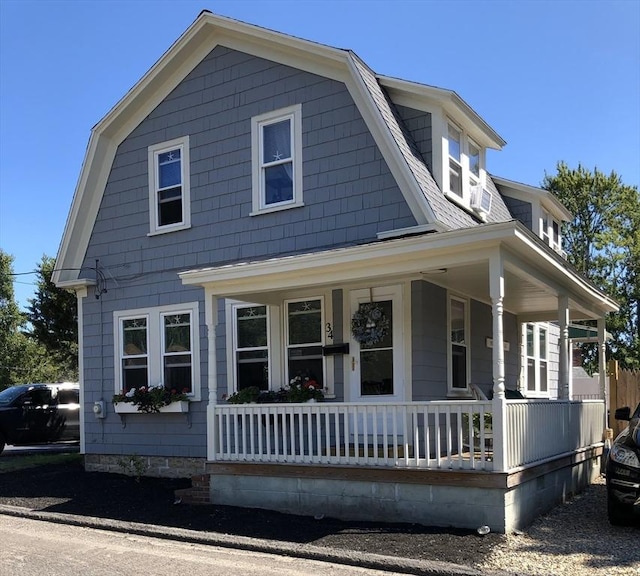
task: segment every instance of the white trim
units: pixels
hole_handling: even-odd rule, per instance
[[[475,185],[486,186],[486,152],[485,148],[472,139],[465,129],[450,118],[446,118],[442,138],[442,186],[445,196],[466,210],[484,220],[487,214],[482,213],[471,205],[471,180],[473,179]],[[450,175],[450,164],[451,160],[459,166],[460,172],[461,189],[459,194],[451,190]],[[459,134],[460,159],[454,159],[449,152],[449,131],[451,127]],[[471,173],[469,159],[469,147],[471,143],[479,152],[479,177]]]
[[[511,197],[528,202],[539,209],[540,205],[544,206],[548,211],[561,221],[571,221],[573,217],[572,213],[559,201],[557,197],[547,190],[503,178],[492,174],[491,178],[503,196]]]
[[[538,398],[551,398],[551,376],[550,372],[551,364],[549,355],[550,349],[549,345],[550,335],[549,325],[546,323],[540,323],[528,322],[521,325],[521,337],[523,342],[521,362],[523,368],[521,373],[522,379],[520,389],[527,397]],[[533,361],[534,382],[532,388],[529,387],[529,360]],[[528,329],[529,325],[532,329],[533,347],[533,353],[529,355],[528,342]],[[546,390],[542,389],[541,377],[543,364],[544,364],[546,373]],[[541,331],[545,331],[545,342],[544,359],[543,352],[540,347],[540,335]]]
[[[434,108],[444,110],[447,115],[457,119],[463,118],[459,122],[465,125],[470,124],[469,132],[473,135],[474,140],[481,142],[482,146],[500,150],[506,143],[458,94],[454,91],[382,75],[375,75],[380,84],[386,88],[391,98],[395,103],[434,114]]]
[[[237,327],[237,310],[245,308],[260,307],[265,307],[267,344],[263,347],[247,348],[240,349],[244,351],[251,350],[259,350],[266,349],[267,353],[267,390],[273,390],[273,360],[278,355],[273,353],[272,344],[273,340],[272,327],[272,323],[273,311],[271,306],[264,304],[247,302],[230,299],[225,299],[225,309],[227,344],[226,348],[227,358],[227,394],[230,395],[238,391],[237,370],[237,366],[236,362],[238,349],[237,344],[238,340]]]
[[[135,318],[147,318],[147,354],[148,386],[159,382],[164,384],[163,363],[163,352],[162,348],[164,337],[162,318],[168,314],[190,314],[192,372],[192,390],[188,395],[191,400],[197,401],[201,399],[199,326],[200,322],[198,302],[128,310],[113,311],[114,357],[114,393],[119,394],[123,388],[121,362],[122,333],[121,329],[122,321]]]
[[[190,178],[190,150],[189,135],[172,140],[148,146],[148,170],[149,192],[149,208],[150,228],[149,235],[161,234],[189,228],[191,223]],[[166,225],[160,225],[158,221],[158,195],[159,191],[158,172],[158,156],[163,153],[175,149],[179,149],[181,154],[181,187],[182,221]]]
[[[400,238],[358,246],[276,258],[253,262],[245,262],[217,267],[191,270],[178,273],[184,285],[208,287],[211,295],[237,297],[241,295],[252,295],[289,290],[293,287],[309,289],[338,283],[359,282],[371,283],[373,277],[418,274],[427,270],[487,260],[487,249],[508,245],[512,263],[535,283],[565,289],[572,295],[572,300],[583,314],[580,319],[595,318],[618,309],[617,304],[588,281],[568,268],[564,260],[551,252],[521,223],[509,221],[447,232]],[[526,262],[535,262],[538,266],[531,266]]]
[[[304,301],[308,301],[312,300],[320,302],[320,342],[311,345],[323,347],[326,343],[326,338],[325,327],[326,323],[325,300],[324,295],[301,297],[284,299],[282,304],[283,326],[282,334],[283,336],[282,342],[283,362],[282,366],[283,382],[289,382],[293,376],[289,372],[289,356],[288,352],[290,347],[305,347],[302,345],[290,345],[289,340],[288,304]],[[327,358],[323,355],[321,356],[322,370],[322,378],[323,388],[327,388],[328,373]]]
[[[302,104],[298,104],[273,111],[251,118],[252,172],[252,216],[275,211],[303,206],[302,148]],[[276,123],[285,120],[291,120],[291,161],[293,173],[293,196],[291,200],[266,205],[265,199],[264,176],[264,167],[262,159],[262,151],[263,147],[262,130],[264,126]]]

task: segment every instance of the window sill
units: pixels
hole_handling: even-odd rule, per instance
[[[151,230],[147,235],[149,237],[161,235],[179,231],[189,229],[191,228],[190,224],[179,224],[177,225],[173,225],[155,229]]]
[[[286,210],[295,208],[304,207],[304,202],[300,201],[301,202],[294,202],[286,204],[280,204],[275,206],[253,210],[249,215],[250,217]]]
[[[184,401],[178,401],[159,408],[159,413],[185,413],[189,412],[189,406],[190,402],[188,400]],[[119,414],[123,414],[146,413],[139,410],[138,406],[129,402],[118,402],[114,404],[114,411]]]

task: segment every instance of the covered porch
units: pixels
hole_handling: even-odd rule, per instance
[[[346,518],[366,518],[390,515],[400,521],[466,526],[490,523],[502,532],[521,526],[543,510],[535,493],[544,488],[549,502],[589,481],[601,450],[606,408],[603,401],[570,401],[569,323],[584,319],[597,320],[600,363],[604,367],[604,317],[617,305],[571,269],[566,261],[516,221],[435,234],[404,231],[371,244],[180,273],[183,284],[204,287],[209,367],[218,363],[219,299],[228,298],[270,305],[295,289],[304,292],[324,287],[341,289],[343,316],[333,344],[351,343],[351,350],[341,358],[342,387],[323,402],[296,404],[226,404],[222,398],[231,390],[215,369],[208,372],[207,453],[211,501],[309,513],[319,510]],[[486,344],[491,382],[486,397],[450,389],[435,400],[420,400],[418,354],[411,337],[418,319],[413,308],[411,283],[424,282],[488,307]],[[394,353],[394,378],[392,393],[371,397],[358,394],[347,382],[358,370],[360,349],[350,338],[350,296],[365,290],[373,296],[385,286],[398,286],[400,306],[393,316],[402,320],[396,332],[400,350]],[[506,399],[505,316],[513,323],[555,322],[559,328],[557,399]],[[520,358],[522,342],[511,342]],[[469,510],[460,514],[457,503]],[[605,371],[600,370],[603,391]]]

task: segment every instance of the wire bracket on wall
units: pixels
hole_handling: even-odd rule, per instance
[[[107,294],[106,282],[106,278],[104,273],[100,267],[99,261],[100,260],[96,259],[95,264],[95,268],[96,280],[94,292],[96,300],[99,300],[102,294]]]

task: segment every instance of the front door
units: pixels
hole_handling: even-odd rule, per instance
[[[405,384],[403,344],[403,310],[401,285],[377,288],[356,290],[350,292],[350,339],[351,361],[350,370],[350,400],[364,402],[398,402],[405,401]],[[356,327],[352,326],[355,318]]]

